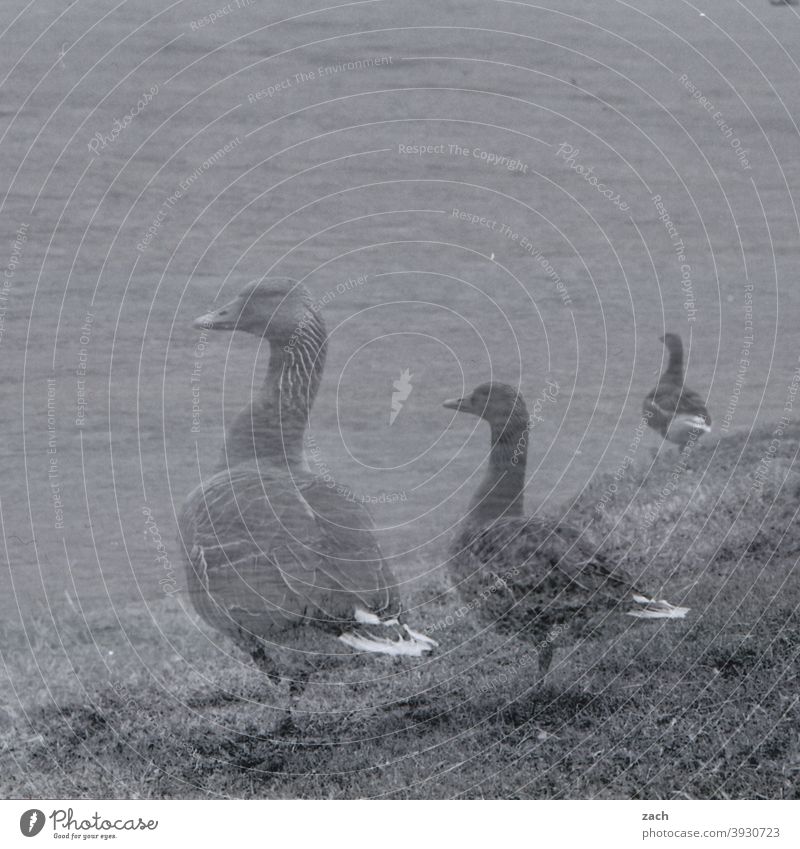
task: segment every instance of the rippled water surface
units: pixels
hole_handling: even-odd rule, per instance
[[[688,347],[689,383],[708,397],[717,437],[783,416],[798,363],[798,141],[800,25],[794,8],[710,0],[699,11],[683,3],[558,3],[556,11],[512,2],[364,2],[318,10],[313,4],[233,3],[213,22],[211,3],[48,3],[6,9],[0,64],[2,78],[0,184],[5,277],[2,326],[4,471],[0,492],[10,591],[2,595],[6,611],[70,602],[88,607],[160,596],[171,577],[182,586],[174,514],[184,495],[216,462],[225,418],[242,406],[266,366],[266,353],[252,337],[198,333],[191,319],[266,272],[301,278],[324,304],[331,340],[325,379],[313,416],[314,467],[374,503],[383,547],[408,577],[438,568],[447,534],[467,503],[489,441],[485,426],[441,408],[441,402],[489,378],[519,384],[532,404],[550,386],[558,386],[531,435],[529,507],[565,502],[599,472],[618,468],[634,437],[641,401],[664,365],[660,333],[678,331]],[[392,385],[405,369],[412,389],[392,424]],[[642,464],[661,442],[651,433],[636,450]]]

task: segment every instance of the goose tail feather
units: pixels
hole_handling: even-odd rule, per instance
[[[396,656],[407,656],[420,657],[432,651],[438,644],[435,640],[400,623],[396,617],[382,620],[374,614],[357,608],[354,618],[356,623],[354,627],[339,636],[339,640],[358,652],[378,653]]]
[[[645,596],[636,594],[632,596],[632,600],[636,606],[632,609],[627,611],[627,614],[635,618],[646,619],[659,619],[663,618],[674,619],[684,619],[689,612],[689,608],[676,606],[663,599],[661,600],[652,599]]]

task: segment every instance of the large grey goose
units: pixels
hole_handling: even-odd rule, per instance
[[[218,470],[189,494],[179,517],[191,600],[204,621],[232,637],[271,675],[301,682],[311,673],[320,655],[372,652],[391,655],[421,656],[437,645],[432,639],[411,629],[404,621],[394,579],[381,554],[368,510],[342,485],[331,486],[310,472],[303,451],[304,436],[324,367],[327,341],[325,323],[307,288],[291,279],[270,278],[247,285],[233,301],[196,319],[193,326],[209,330],[240,330],[268,340],[271,358],[264,384],[229,426]],[[312,639],[313,651],[288,649],[300,630]]]

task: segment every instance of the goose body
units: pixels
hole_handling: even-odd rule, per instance
[[[311,626],[336,635],[349,646],[363,641],[363,649],[392,654],[420,655],[425,644],[411,639],[381,642],[391,634],[365,634],[361,625],[372,624],[396,631],[402,608],[392,589],[393,581],[374,538],[371,519],[366,510],[306,473],[287,476],[258,467],[241,466],[218,473],[190,493],[183,512],[183,537],[191,540],[189,580],[191,597],[198,612],[208,622],[259,653],[263,641],[280,644],[280,635],[295,626]]]
[[[205,329],[242,329],[266,338],[270,344],[270,363],[265,385],[230,425],[217,472],[189,493],[179,518],[191,600],[203,620],[232,637],[263,666],[281,666],[284,646],[300,628],[313,631],[320,653],[347,654],[352,650],[418,657],[432,649],[435,642],[405,626],[394,580],[375,538],[371,517],[363,506],[347,496],[347,488],[332,487],[310,473],[303,454],[303,437],[324,366],[326,339],[324,324],[306,289],[290,280],[268,280],[248,286],[234,301],[194,322]]]
[[[701,397],[694,391],[684,385],[683,346],[679,335],[670,333],[661,338],[669,352],[669,360],[667,368],[660,378],[657,385],[644,399],[643,410],[649,426],[659,432],[663,438],[678,445],[682,448],[711,430],[711,417]]]
[[[466,397],[446,401],[444,407],[481,416],[491,427],[491,447],[488,468],[453,545],[451,563],[461,596],[480,617],[503,631],[526,635],[536,643],[541,673],[545,674],[552,658],[553,645],[564,632],[579,630],[596,617],[615,612],[639,618],[684,618],[688,610],[656,599],[636,585],[632,578],[593,545],[584,532],[568,523],[524,515],[524,489],[529,415],[523,398],[512,386],[497,382],[482,384]]]

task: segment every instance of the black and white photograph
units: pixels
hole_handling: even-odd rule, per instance
[[[800,4],[775,0],[357,0],[326,5],[314,0],[5,0],[0,18],[0,374],[3,473],[0,485],[0,796],[5,802],[0,840],[112,838],[152,846],[173,808],[147,809],[147,802],[440,800],[537,802],[637,802],[615,847],[692,837],[726,845],[790,845],[800,791]],[[693,832],[670,803],[728,803]],[[401,807],[369,837],[404,828]],[[783,803],[737,820],[743,802]],[[121,820],[111,813],[122,800],[139,801]],[[351,821],[353,843],[369,838]]]

